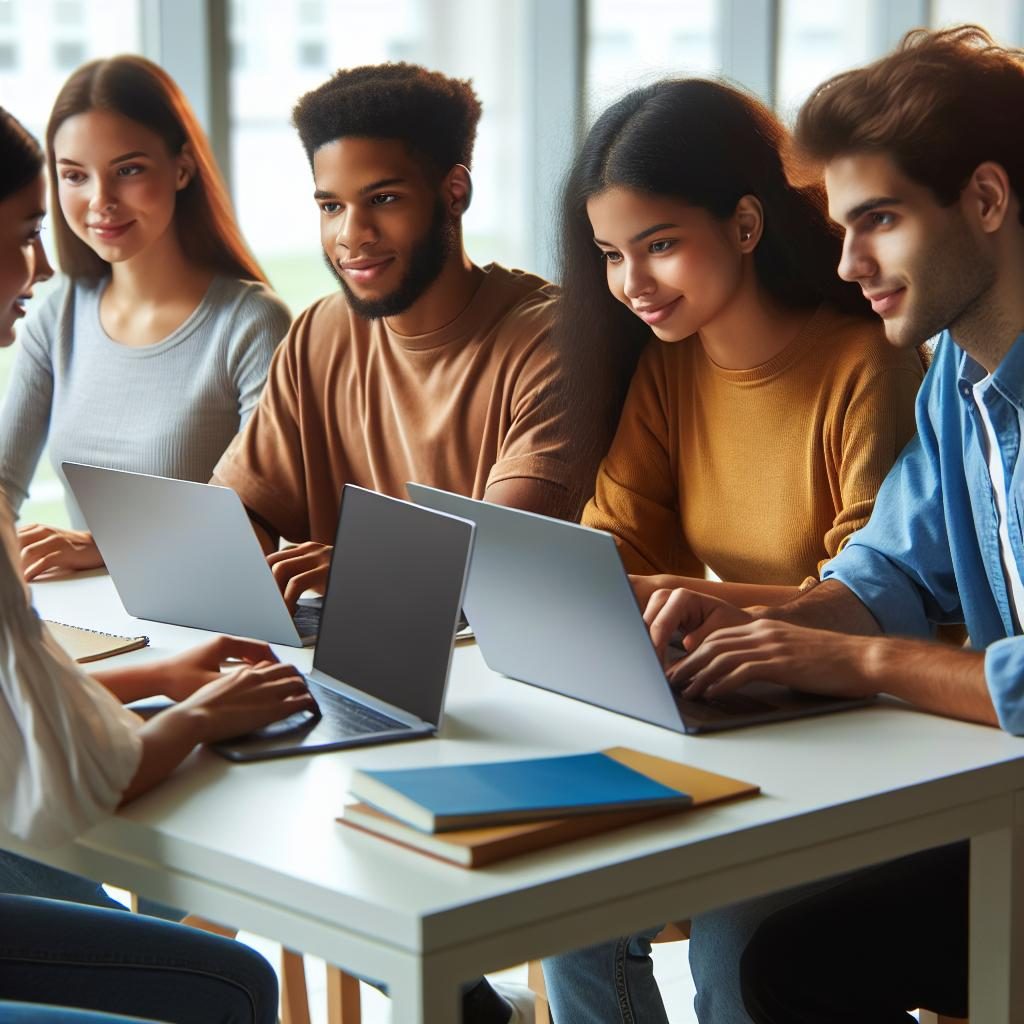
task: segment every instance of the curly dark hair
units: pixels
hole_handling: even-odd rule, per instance
[[[27,185],[40,174],[44,166],[43,152],[35,139],[10,112],[0,107],[0,198],[0,202]]]
[[[470,167],[477,126],[482,108],[469,80],[456,80],[420,66],[402,62],[343,69],[322,85],[302,96],[294,107],[292,119],[311,164],[316,150],[326,144],[348,136],[402,140],[414,153],[429,160],[435,172],[444,176],[456,163]]]

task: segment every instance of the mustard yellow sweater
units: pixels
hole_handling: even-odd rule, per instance
[[[820,307],[794,342],[769,362],[750,370],[725,370],[710,361],[696,336],[672,345],[653,339],[642,354],[612,447],[600,467],[595,495],[584,511],[583,523],[614,533],[627,571],[703,576],[706,565],[725,581],[775,585],[798,585],[838,552],[845,539],[868,520],[879,485],[914,431],[914,399],[924,373],[917,352],[897,350],[887,343],[880,325]]]

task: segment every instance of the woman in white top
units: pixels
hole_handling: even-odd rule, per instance
[[[221,638],[176,658],[87,676],[53,642],[34,611],[18,567],[19,551],[9,507],[0,499],[0,829],[36,845],[64,843],[169,775],[197,744],[244,733],[315,705],[294,668],[276,663],[266,645]],[[270,1022],[276,1017],[276,987],[268,965],[238,944],[178,926],[121,913],[21,897],[0,896],[0,996],[37,1004],[58,995],[65,1004],[162,1019]],[[42,155],[36,143],[11,115],[0,109],[0,345],[9,345],[34,283],[52,274],[38,239],[45,203]],[[179,697],[179,703],[146,723],[123,707],[119,699],[134,699],[150,692]],[[220,663],[227,656],[243,658],[249,665],[222,677]],[[19,1012],[26,1019],[72,1019],[65,1011],[47,1018],[42,1010]],[[80,970],[83,962],[106,966],[109,971]]]
[[[273,351],[291,322],[287,308],[267,289],[264,275],[242,240],[208,143],[182,91],[162,69],[138,56],[122,56],[88,63],[73,73],[58,95],[46,129],[57,250],[65,280],[28,319],[0,421],[0,484],[17,513],[45,444],[58,477],[63,481],[62,462],[71,461],[206,482],[219,458],[257,403]],[[72,530],[34,525],[20,529],[23,565],[28,580],[52,568],[79,569],[103,564],[71,493],[65,490]]]

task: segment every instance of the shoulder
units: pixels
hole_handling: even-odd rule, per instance
[[[291,323],[280,349],[282,356],[294,364],[322,368],[334,359],[339,349],[345,348],[353,333],[353,320],[355,316],[349,308],[341,291],[320,298],[300,312]]]
[[[819,313],[820,321],[819,330],[822,350],[828,354],[836,378],[870,380],[882,375],[909,374],[919,381],[923,378],[925,369],[920,352],[915,348],[898,347],[887,341],[881,321],[849,315],[824,307]]]
[[[259,282],[220,277],[215,280],[210,292],[210,300],[219,316],[226,318],[240,326],[260,323],[279,329],[279,334],[283,335],[291,321],[290,311],[283,301],[267,286]]]
[[[520,270],[505,268],[494,262],[482,268],[487,277],[482,287],[487,287],[488,316],[502,331],[527,337],[547,332],[552,326],[559,292],[558,288],[537,275]]]
[[[76,307],[94,307],[101,290],[101,282],[61,277],[56,285],[43,300],[31,306],[25,324],[25,342],[53,350],[60,346],[70,346],[76,332],[74,322]]]

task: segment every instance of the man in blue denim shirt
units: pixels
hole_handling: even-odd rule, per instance
[[[842,74],[815,92],[800,113],[796,134],[804,150],[824,167],[831,217],[846,230],[840,276],[860,283],[894,345],[909,346],[941,334],[917,404],[918,431],[883,484],[871,520],[827,567],[820,584],[787,605],[743,611],[687,591],[658,591],[645,611],[655,643],[662,649],[677,628],[691,654],[673,670],[686,696],[723,694],[757,677],[843,697],[891,693],[923,709],[1024,733],[1024,540],[1024,460],[1019,459],[1024,411],[1024,137],[1018,119],[1024,104],[1024,55],[996,48],[980,29],[911,34],[896,52],[864,69]],[[701,1021],[766,1023],[912,1021],[907,1010],[920,1005],[958,1018],[967,1014],[968,844],[955,845],[695,918],[691,951]],[[940,623],[967,623],[970,648],[950,647],[931,638]]]

